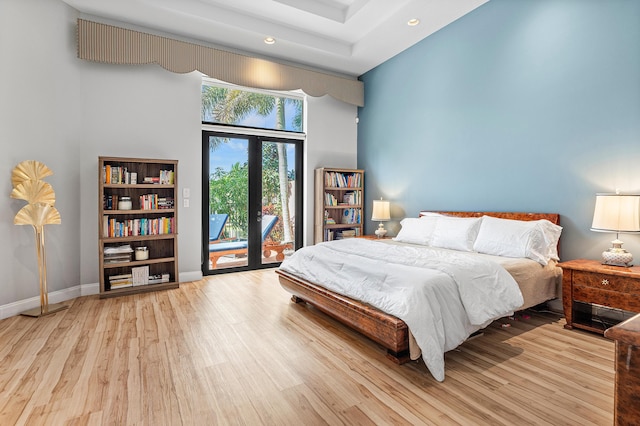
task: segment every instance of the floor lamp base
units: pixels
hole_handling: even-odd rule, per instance
[[[55,313],[68,308],[69,306],[62,303],[58,303],[56,304],[50,304],[46,313],[43,313],[41,307],[36,308],[25,311],[19,314],[22,315],[32,317],[39,317]]]

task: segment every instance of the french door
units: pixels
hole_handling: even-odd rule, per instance
[[[203,194],[203,236],[202,240],[203,254],[202,270],[204,275],[277,266],[284,259],[302,245],[302,140],[229,133],[204,130],[202,136],[203,156]]]

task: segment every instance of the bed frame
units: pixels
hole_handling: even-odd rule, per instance
[[[320,285],[310,282],[283,271],[276,270],[281,286],[292,294],[291,300],[296,303],[306,303],[325,313],[382,345],[387,351],[387,357],[397,364],[402,364],[410,360],[409,351],[409,331],[407,325],[398,318],[355,300],[328,290]],[[493,212],[436,212],[447,216],[466,217],[480,217],[484,215],[507,219],[522,220],[536,220],[545,219],[559,226],[560,214],[540,213]]]

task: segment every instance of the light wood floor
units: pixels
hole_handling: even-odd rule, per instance
[[[489,425],[612,425],[614,343],[586,332],[563,329],[564,320],[556,314],[532,314],[531,319],[503,320],[490,325],[483,336],[469,341],[446,355],[446,380],[440,384],[432,378],[421,361],[398,366],[387,360],[381,347],[309,307],[291,303],[272,270],[218,276],[192,283],[182,283],[179,289],[103,300],[93,296],[74,299],[69,310],[38,319],[19,316],[0,321],[0,425],[80,425],[84,424],[213,425],[237,424],[256,425],[376,424]]]

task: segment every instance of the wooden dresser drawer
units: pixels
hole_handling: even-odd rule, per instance
[[[574,285],[573,290],[573,300],[580,302],[590,303],[636,312],[640,312],[640,295],[623,293],[606,289],[596,288],[591,286]]]
[[[613,275],[589,272],[581,271],[573,271],[573,285],[590,287],[604,290],[627,293],[640,294],[640,281],[636,279]]]

